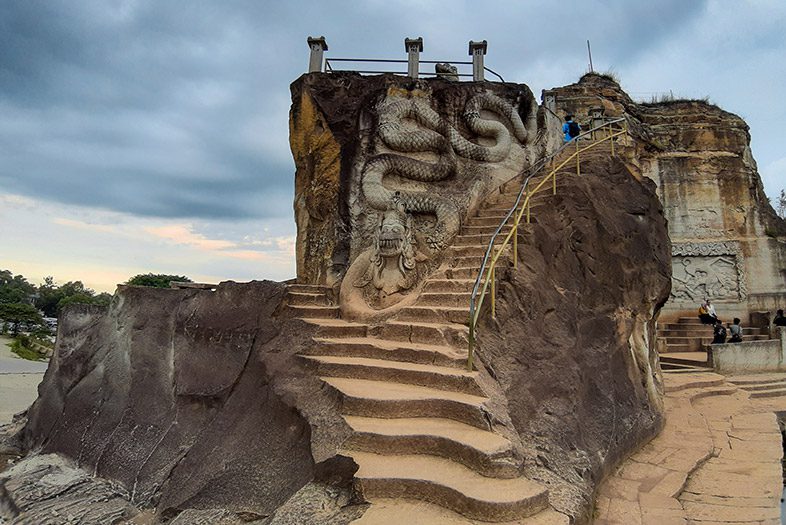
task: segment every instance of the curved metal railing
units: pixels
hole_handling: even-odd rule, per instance
[[[611,154],[614,155],[614,138],[628,133],[625,117],[605,122],[601,125],[582,133],[575,139],[566,143],[550,155],[542,158],[525,172],[525,178],[516,200],[490,239],[477,277],[474,284],[470,300],[469,321],[469,329],[468,368],[472,371],[478,319],[488,289],[491,284],[491,297],[492,317],[495,317],[496,290],[495,277],[495,270],[497,262],[504,250],[513,241],[513,264],[517,267],[517,229],[526,213],[526,223],[530,221],[530,198],[536,193],[551,179],[552,192],[556,195],[556,173],[575,158],[577,175],[580,175],[580,154],[608,140],[611,145]],[[557,165],[552,167],[548,174],[530,191],[528,187],[531,179],[547,165],[554,162],[558,155],[573,146],[577,150]],[[512,226],[499,247],[495,251],[495,244],[503,229],[512,217],[514,218]],[[586,147],[580,147],[580,139],[589,137],[593,139]],[[595,139],[600,131],[608,131],[603,138]],[[615,127],[621,123],[621,129]]]

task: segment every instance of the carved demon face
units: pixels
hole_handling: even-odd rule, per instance
[[[389,211],[384,214],[381,222],[378,239],[379,255],[386,258],[400,256],[404,250],[404,244],[406,240],[406,225],[402,221],[398,213],[394,211]]]

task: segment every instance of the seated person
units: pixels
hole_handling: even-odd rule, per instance
[[[778,309],[776,313],[776,315],[773,321],[774,326],[779,326],[786,327],[786,317],[784,317],[784,313],[783,309]]]
[[[714,306],[711,303],[709,299],[705,299],[705,301],[699,308],[699,319],[703,324],[707,324],[714,325],[718,319]]]
[[[742,329],[740,323],[741,322],[739,318],[733,318],[733,324],[729,326],[729,330],[731,334],[729,341],[731,343],[737,343],[742,342]]]
[[[727,334],[726,328],[725,328],[720,320],[716,320],[714,327],[713,334],[713,339],[712,344],[725,344],[726,340]]]

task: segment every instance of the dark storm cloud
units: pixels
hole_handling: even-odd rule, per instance
[[[402,58],[404,36],[422,36],[427,40],[424,57],[464,59],[468,39],[487,38],[490,42],[490,63],[503,72],[526,71],[526,64],[541,60],[559,62],[578,55],[587,36],[616,63],[624,63],[671,34],[705,8],[699,1],[628,2],[623,0],[571,3],[570,7],[551,2],[351,2],[47,1],[13,0],[0,4],[0,190],[74,204],[99,207],[141,215],[165,217],[240,218],[290,216],[294,169],[287,144],[288,84],[304,71],[308,57],[305,36],[324,34],[330,43],[330,56],[382,57]]]

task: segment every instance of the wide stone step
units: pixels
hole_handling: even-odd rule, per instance
[[[469,519],[453,511],[441,506],[422,501],[399,498],[376,498],[368,498],[372,505],[358,520],[353,521],[351,525],[383,525],[388,524],[425,525],[477,525],[478,521]],[[509,525],[570,525],[571,519],[566,515],[558,512],[551,508],[547,508],[527,518],[509,522]]]
[[[747,391],[760,391],[777,390],[786,388],[786,380],[780,380],[782,381],[769,382],[765,383],[751,384],[739,385],[740,388]],[[731,382],[736,384],[733,380]]]
[[[473,280],[477,278],[479,271],[479,266],[477,267],[455,268],[446,268],[437,272],[436,276],[446,279],[469,279]]]
[[[438,418],[406,418],[386,419],[351,416],[344,416],[347,422],[354,431],[353,435],[344,446],[348,449],[390,455],[405,455],[418,454],[438,456],[458,462],[486,476],[504,478],[515,478],[519,476],[519,464],[515,459],[511,444],[508,440],[497,434],[448,419]]]
[[[331,288],[323,285],[307,284],[292,283],[286,285],[287,290],[290,291],[302,293],[322,293],[326,294],[331,292],[333,290]]]
[[[304,318],[304,322],[317,326],[316,336],[338,338],[346,337],[350,338],[365,337],[369,328],[367,324],[354,323],[339,319],[326,319]]]
[[[483,429],[488,429],[488,422],[480,406],[488,399],[479,396],[395,382],[376,381],[350,378],[319,377],[326,383],[341,393],[343,400],[341,411],[343,415],[350,415],[383,418],[433,417],[450,419]]]
[[[657,337],[706,337],[712,335],[712,328],[706,325],[701,328],[693,329],[661,329],[657,330]],[[768,335],[767,329],[742,327],[743,335]]]
[[[381,338],[396,341],[404,341],[416,343],[440,345],[448,346],[466,351],[467,347],[469,330],[465,324],[445,323],[435,323],[419,321],[402,321],[394,320],[386,322],[383,326],[375,328],[375,335]]]
[[[302,305],[290,305],[289,307],[296,317],[303,319],[334,319],[340,317],[340,308],[337,306],[324,306]]]
[[[491,239],[491,234],[463,234],[455,237],[453,242],[455,247],[462,246],[474,246],[479,245],[487,247]],[[498,238],[499,240],[497,244],[501,243],[503,238]]]
[[[490,238],[491,235],[497,230],[498,224],[496,225],[466,225],[462,227],[461,231],[461,235],[484,235]],[[509,224],[502,227],[501,233],[506,235],[510,230],[511,226]]]
[[[446,252],[447,257],[483,257],[488,249],[488,243],[477,243],[470,245],[457,245],[451,246]]]
[[[750,392],[750,397],[753,398],[785,397],[786,395],[786,388],[780,388],[767,390],[762,391]]]
[[[526,478],[504,479],[485,477],[456,462],[432,456],[418,455],[395,456],[374,454],[365,452],[354,452],[350,454],[359,466],[356,477],[365,497],[391,497],[415,499],[441,505],[469,518],[486,522],[499,522],[520,519],[539,512],[548,506],[548,492],[545,487]]]
[[[448,279],[430,278],[424,283],[423,292],[426,293],[452,293],[471,292],[474,286],[474,279]]]
[[[328,355],[377,359],[444,366],[461,369],[466,369],[467,359],[467,349],[458,349],[442,345],[424,344],[367,337],[359,337],[355,338],[316,338],[314,346],[305,350],[303,355]]]
[[[290,290],[287,294],[287,303],[291,306],[331,306],[331,302],[326,294],[322,293],[300,292],[294,292]]]
[[[411,306],[402,308],[400,312],[395,318],[399,321],[413,321],[439,323],[440,322],[460,324],[468,323],[469,311],[469,302],[467,301],[464,305],[455,307],[445,306]]]
[[[467,292],[449,293],[441,292],[437,293],[429,292],[422,292],[417,301],[417,306],[438,306],[459,307],[463,307],[468,309],[472,292],[468,291]]]
[[[504,216],[483,216],[479,217],[472,217],[468,219],[465,223],[465,227],[480,226],[499,226]],[[510,221],[506,223],[508,226],[512,226],[514,218],[513,216]]]
[[[324,377],[337,377],[403,383],[480,396],[485,395],[476,381],[477,373],[454,367],[443,367],[431,364],[423,364],[359,357],[320,355],[301,355],[300,357],[308,362],[307,366],[314,367],[317,371],[317,375]]]

